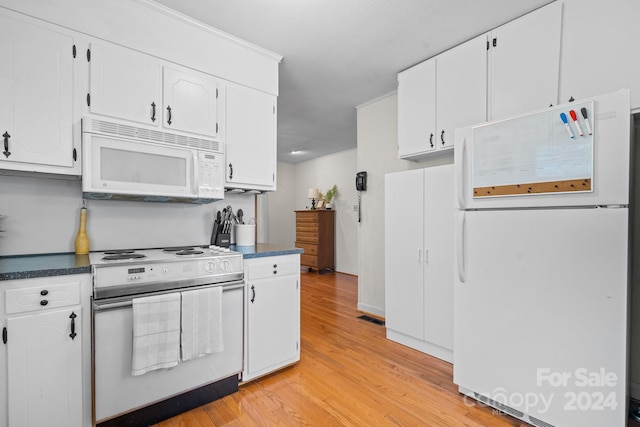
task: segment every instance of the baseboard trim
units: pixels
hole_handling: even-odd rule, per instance
[[[357,310],[366,313],[372,314],[376,316],[384,318],[385,317],[385,313],[383,309],[379,307],[374,306],[358,302],[357,306]]]

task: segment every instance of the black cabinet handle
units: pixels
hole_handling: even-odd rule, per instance
[[[229,180],[232,180],[233,178],[233,168],[232,163],[229,163],[229,169],[230,171],[229,176]]]
[[[167,124],[170,125],[172,124],[172,111],[170,106],[167,106],[168,116]]]
[[[2,336],[3,343],[6,344],[7,342],[7,328],[5,327],[3,327]]]
[[[41,300],[40,303],[41,306],[45,306],[48,305],[48,301],[46,300]]]
[[[440,136],[441,141],[442,145],[445,145],[444,134],[445,133],[444,129],[443,129]]]
[[[3,153],[7,159],[11,154],[11,153],[9,150],[9,140],[11,136],[10,135],[6,130],[4,134],[3,133],[4,143],[4,149]]]
[[[71,320],[71,332],[69,336],[73,340],[77,335],[75,331],[75,319],[77,316],[73,311],[69,317]]]
[[[255,299],[255,287],[253,284],[251,287],[252,294],[251,303],[254,303]]]
[[[44,289],[46,290],[42,290],[40,293],[41,296],[45,296],[48,295],[48,290]]]
[[[151,105],[151,118],[152,122],[155,122],[156,118],[156,106],[155,102],[152,102]]]
[[[434,147],[433,140],[433,136],[434,136],[432,132],[430,135],[429,141],[431,149],[432,148]]]

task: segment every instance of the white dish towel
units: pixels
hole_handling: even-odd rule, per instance
[[[185,361],[213,353],[218,353],[224,351],[222,324],[222,286],[208,288],[182,292],[182,332],[181,336],[182,360]]]
[[[172,367],[177,365],[179,361],[180,337],[180,321],[181,297],[180,293],[167,294],[133,299],[133,343],[132,376],[141,375],[153,370]]]

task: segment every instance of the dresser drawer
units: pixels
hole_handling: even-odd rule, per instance
[[[263,258],[258,258],[245,261],[245,280],[256,280],[270,278],[279,275],[298,274],[300,269],[300,263],[297,255],[285,255],[281,256],[275,256]]]
[[[304,211],[306,212],[297,212],[296,214],[296,218],[298,222],[317,222],[318,220],[318,212],[308,211]]]
[[[318,241],[318,233],[316,232],[297,232],[296,235],[296,241],[311,243],[317,243]]]
[[[7,290],[5,295],[6,299],[6,314],[12,314],[54,308],[76,305],[80,303],[80,282],[70,282],[64,284],[33,286],[22,288]]]
[[[295,247],[300,248],[304,250],[304,254],[311,255],[318,255],[318,245],[305,243],[296,241],[298,242],[295,242]]]
[[[311,267],[317,267],[318,265],[318,257],[315,255],[301,254],[300,263],[302,265],[308,266]]]
[[[299,232],[318,232],[318,224],[316,223],[298,223],[296,226],[296,231]]]

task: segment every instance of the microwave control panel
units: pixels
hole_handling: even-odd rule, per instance
[[[205,198],[211,198],[222,199],[224,196],[224,156],[222,153],[202,152],[201,150],[198,154],[198,172],[199,176],[198,197]]]

